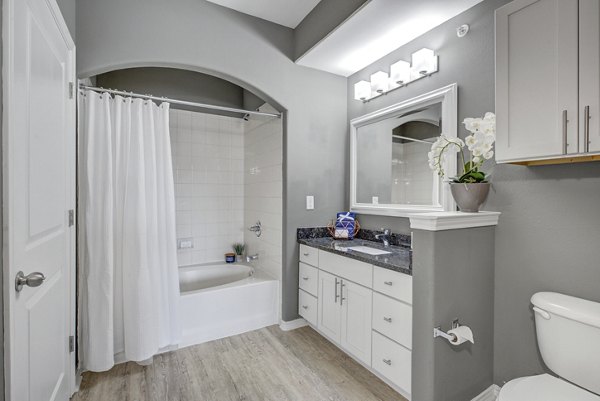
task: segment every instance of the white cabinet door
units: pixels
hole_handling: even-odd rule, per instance
[[[372,301],[372,290],[346,280],[342,280],[341,289],[342,296],[341,300],[342,306],[342,324],[341,343],[342,347],[369,366],[371,365],[371,345]]]
[[[580,102],[579,109],[580,141],[583,145],[581,151],[600,152],[600,2],[596,0],[579,0],[579,71],[580,77],[579,82]]]
[[[496,97],[497,131],[496,160],[500,162],[549,158],[579,153],[578,105],[578,0],[515,0],[496,11]]]
[[[317,327],[332,340],[339,343],[341,336],[341,309],[339,288],[341,283],[339,278],[323,271],[319,271],[318,317],[318,323]]]

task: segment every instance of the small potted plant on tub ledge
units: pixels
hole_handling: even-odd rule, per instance
[[[233,249],[235,253],[236,257],[236,260],[240,262],[243,260],[243,257],[245,249],[245,245],[242,243],[237,243],[233,244]]]
[[[442,178],[446,176],[444,169],[444,161],[448,154],[454,155],[458,152],[462,170],[459,176],[450,178],[451,193],[461,211],[474,213],[478,212],[488,195],[490,187],[488,179],[489,174],[481,170],[485,162],[493,158],[494,154],[493,148],[496,138],[496,116],[488,111],[483,118],[467,118],[462,122],[470,133],[464,141],[459,138],[449,138],[442,134],[432,146],[428,155],[430,168],[435,171]],[[470,157],[465,157],[464,147],[467,147]]]

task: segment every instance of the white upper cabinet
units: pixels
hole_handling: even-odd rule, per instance
[[[583,152],[579,131],[579,89],[578,82],[579,68],[578,45],[579,25],[578,0],[515,0],[496,11],[496,83],[497,151],[496,158],[498,162],[514,162],[558,158]],[[589,43],[595,45],[594,52],[598,53],[598,33]],[[598,98],[598,67],[595,71],[596,91],[595,95],[596,103]],[[592,25],[598,26],[598,12]],[[597,6],[598,0],[589,0]]]
[[[600,152],[600,2],[596,0],[579,0],[579,6],[579,85],[580,107],[579,117],[580,135],[580,140],[583,145],[588,141],[588,148],[583,151]]]

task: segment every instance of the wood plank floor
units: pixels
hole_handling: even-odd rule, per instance
[[[80,391],[71,400],[76,401],[272,401],[407,401],[388,386],[310,328],[306,327],[288,332],[281,331],[277,325],[267,328],[155,356],[153,365],[143,367],[133,363],[121,364],[104,373],[84,373]]]

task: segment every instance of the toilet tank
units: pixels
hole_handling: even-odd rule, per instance
[[[534,308],[538,346],[545,364],[558,376],[599,395],[600,393],[600,303],[551,292],[541,292],[533,295],[531,299]]]

